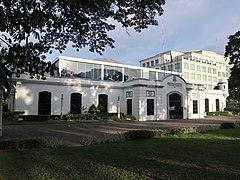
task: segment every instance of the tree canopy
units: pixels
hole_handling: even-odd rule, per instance
[[[91,52],[96,52],[101,54],[104,50],[106,46],[114,47],[114,40],[108,36],[108,32],[114,30],[115,26],[109,20],[111,19],[121,24],[125,28],[132,27],[138,32],[146,28],[150,25],[157,25],[156,15],[161,15],[163,12],[162,6],[166,2],[163,0],[148,1],[144,0],[129,0],[125,1],[117,0],[93,0],[83,1],[73,0],[69,1],[65,0],[15,0],[11,1],[5,0],[0,0],[0,15],[2,19],[0,23],[1,39],[1,55],[1,67],[5,66],[17,74],[26,71],[33,74],[43,75],[43,71],[48,71],[47,64],[41,61],[44,59],[43,53],[51,53],[53,48],[62,52],[70,41],[72,45],[78,51],[80,48],[88,46]]]
[[[23,72],[28,72],[33,75],[37,74],[37,77],[42,76],[44,71],[49,71],[49,64],[42,61],[45,57],[42,53],[51,53],[53,49],[59,50],[61,52],[66,48],[69,43],[78,51],[84,47],[88,47],[91,52],[96,52],[101,54],[104,50],[106,46],[114,47],[114,40],[107,33],[115,29],[114,21],[121,24],[123,28],[133,27],[137,33],[151,25],[157,25],[156,16],[163,14],[162,6],[165,4],[165,0],[155,0],[151,1],[141,0],[89,0],[85,1],[73,0],[69,1],[65,0],[0,0],[0,15],[1,19],[0,24],[1,59],[0,64],[1,68],[5,67],[18,75]]]
[[[233,35],[229,36],[229,40],[226,46],[225,55],[225,57],[229,57],[231,65],[232,63],[233,65],[233,66],[231,70],[231,75],[229,79],[229,99],[231,99],[238,103],[240,103],[240,77],[239,79],[240,71],[240,30]]]
[[[230,63],[232,64],[239,65],[240,63],[240,31],[237,32],[233,35],[229,36],[229,40],[226,46],[225,51],[225,57],[229,57],[230,59]]]

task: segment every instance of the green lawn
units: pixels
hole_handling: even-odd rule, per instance
[[[177,137],[173,137],[157,138],[145,140],[128,141],[114,144],[107,144],[79,147],[66,147],[46,149],[18,150],[10,150],[0,152],[0,179],[79,179],[170,179],[240,179],[240,129],[227,129],[204,134],[188,135]]]

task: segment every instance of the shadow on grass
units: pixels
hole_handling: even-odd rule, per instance
[[[240,133],[240,129],[229,129],[212,132],[178,137],[173,136],[162,138],[158,138],[143,140],[129,141],[113,144],[108,144],[80,147],[65,147],[49,149],[23,150],[2,152],[0,154],[0,160],[2,164],[2,179],[238,179],[240,176],[240,145],[239,141]]]

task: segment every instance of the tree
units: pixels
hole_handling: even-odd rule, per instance
[[[51,53],[53,49],[59,50],[61,53],[70,43],[77,51],[84,47],[88,47],[91,52],[96,52],[100,54],[103,52],[106,46],[114,47],[114,40],[108,36],[108,32],[115,29],[115,25],[110,22],[114,21],[121,24],[123,28],[133,27],[137,33],[151,25],[157,25],[156,16],[163,13],[162,7],[165,3],[165,0],[154,0],[150,1],[144,0],[89,0],[85,1],[73,0],[69,1],[65,0],[0,0],[0,15],[1,19],[0,24],[0,46],[1,50],[0,61],[0,66],[1,70],[0,74],[1,80],[0,93],[0,97],[2,97],[3,88],[7,88],[7,78],[11,78],[14,73],[17,77],[24,72],[28,72],[31,77],[44,78],[44,72],[48,72],[51,64],[43,61],[45,58],[44,53]],[[0,125],[2,121],[1,108],[2,102],[0,102]]]
[[[240,30],[233,35],[229,36],[229,40],[226,46],[225,53],[225,57],[229,57],[231,65],[232,63],[233,65],[233,66],[231,70],[231,75],[229,79],[229,98],[228,98],[231,102],[234,101],[239,107],[240,101],[240,80],[239,76],[240,72]]]

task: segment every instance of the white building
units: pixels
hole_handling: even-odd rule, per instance
[[[171,71],[178,72],[182,73],[183,77],[187,83],[201,84],[209,90],[218,88],[218,83],[224,79],[228,79],[230,75],[230,70],[229,59],[227,59],[223,56],[210,51],[198,50],[188,52],[183,52],[169,51],[162,53],[156,55],[142,60],[140,62],[140,66]]]
[[[206,89],[204,85],[199,84],[187,83],[188,79],[184,80],[182,76],[186,71],[180,70],[177,72],[165,70],[161,70],[160,59],[165,56],[169,58],[167,53],[141,61],[141,66],[145,63],[150,63],[154,60],[153,68],[138,67],[121,64],[113,61],[104,59],[100,60],[89,60],[59,56],[54,62],[55,66],[59,68],[59,73],[55,72],[55,75],[48,75],[46,80],[30,79],[28,75],[21,75],[20,78],[13,78],[9,81],[14,85],[9,98],[9,109],[12,111],[25,111],[25,115],[56,115],[72,113],[86,113],[81,110],[82,106],[89,108],[92,104],[101,105],[106,113],[116,113],[119,105],[120,111],[127,115],[134,115],[139,121],[152,120],[158,120],[190,118],[203,118],[206,112],[223,110],[226,105],[226,98],[228,95],[228,84],[225,78],[219,78],[215,85],[212,81],[213,86],[218,85],[218,89]],[[186,58],[182,58],[182,61],[178,60],[181,68],[184,63]],[[196,61],[186,60],[190,65],[193,62],[199,64]],[[165,66],[169,65],[168,61],[164,60]],[[192,55],[199,54],[194,52],[188,54]],[[177,57],[172,53],[173,59]],[[189,73],[194,72],[189,69]],[[225,73],[226,77],[226,71],[220,71]],[[210,65],[206,64],[206,68]]]

